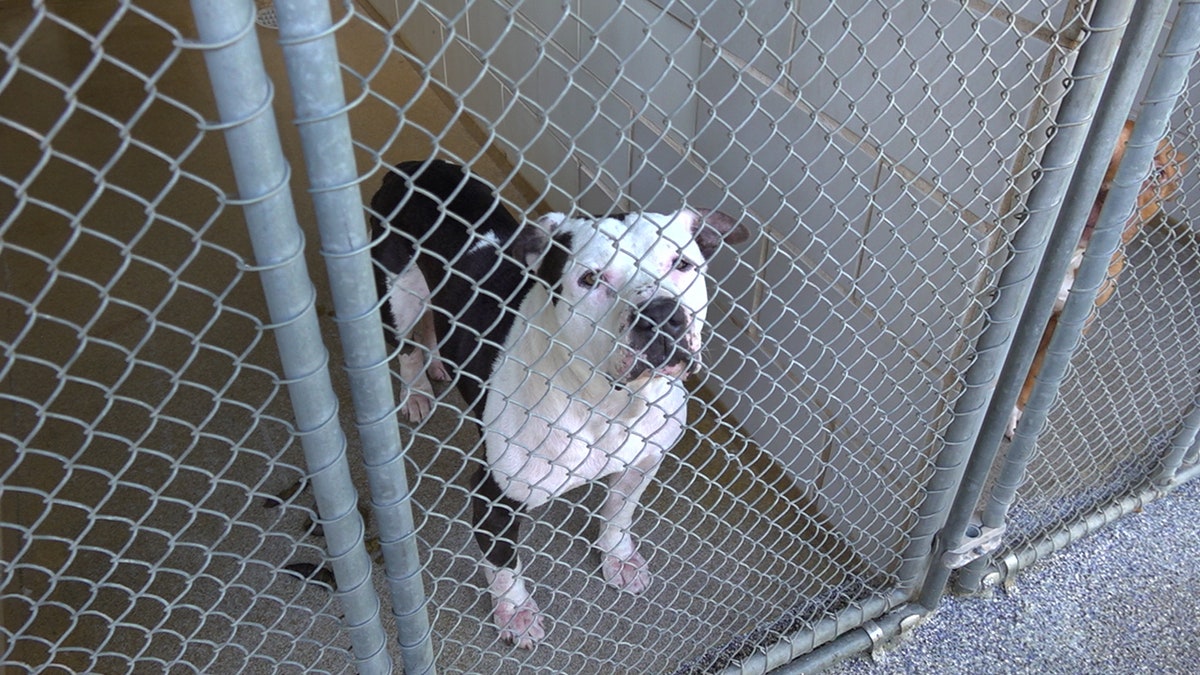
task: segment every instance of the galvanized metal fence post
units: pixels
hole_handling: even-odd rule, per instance
[[[944,445],[926,489],[926,496],[897,575],[901,588],[917,587],[927,575],[921,604],[930,609],[936,607],[950,572],[930,558],[939,530],[962,537],[995,452],[973,452],[986,414],[995,419],[998,410],[1011,409],[1020,382],[1003,392],[996,382],[1011,351],[1021,348],[1015,330],[1047,242],[1086,139],[1087,131],[1121,40],[1121,30],[1129,19],[1133,0],[1100,0],[1092,14],[1089,37],[1081,47],[1072,80],[1059,109],[1055,123],[1056,133],[1047,146],[1041,162],[1041,175],[1030,191],[1022,224],[1012,240],[1013,254],[1000,275],[994,300],[987,310],[987,326],[976,343],[974,359],[963,377],[963,391],[956,402],[953,420],[945,432]],[[1026,348],[1032,360],[1032,345]]]
[[[1109,193],[1049,347],[1035,387],[1005,458],[999,475],[990,490],[980,518],[984,529],[1001,530],[1047,415],[1094,303],[1143,182],[1174,101],[1173,96],[1168,104],[1144,110],[1130,140],[1116,180]],[[1054,233],[1061,252],[1046,261],[1035,282],[1033,296],[1020,325],[1036,347],[1045,330],[1070,257],[1076,247],[1108,167],[1116,139],[1128,115],[1168,13],[1170,0],[1137,3],[1092,131]],[[1015,397],[1004,397],[1005,406],[996,411],[978,442],[998,449]],[[977,590],[987,562],[986,556],[976,556],[961,571],[954,582],[960,592]],[[1005,369],[1015,392],[1023,383],[1033,358],[1015,360]],[[1177,76],[1168,84],[1159,81],[1148,97],[1160,96],[1165,84],[1177,94],[1181,83]]]
[[[434,657],[409,487],[390,376],[390,366],[375,289],[368,229],[364,220],[359,176],[355,162],[332,14],[328,0],[277,0],[275,4],[284,58],[286,64],[326,263],[371,494],[374,518],[378,532],[406,673],[434,673]]]
[[[1174,484],[1179,485],[1195,479],[1200,475],[1200,434],[1195,434],[1190,446],[1184,446],[1180,468],[1176,469],[1171,479]],[[1188,429],[1193,424],[1200,423],[1200,393],[1194,401],[1192,409],[1186,417],[1181,429]],[[1182,433],[1175,437],[1182,441]]]
[[[232,203],[243,207],[281,361],[324,533],[348,632],[360,673],[391,673],[392,667],[379,612],[379,599],[371,580],[371,561],[364,544],[364,526],[346,456],[346,439],[338,419],[338,403],[328,372],[328,354],[321,337],[315,309],[315,292],[305,264],[303,233],[298,225],[289,189],[290,172],[282,152],[272,108],[273,90],[263,65],[254,23],[255,7],[249,0],[193,0],[192,7],[200,42],[188,45],[203,50],[221,122],[213,127],[225,135],[239,195]]]
[[[1183,95],[1189,71],[1200,49],[1200,0],[1182,0],[1168,36],[1163,53],[1147,91],[1142,118],[1148,117],[1145,109],[1149,107],[1164,108],[1175,105],[1176,101]],[[1189,455],[1194,452],[1200,437],[1200,380],[1190,403],[1164,452],[1158,471],[1152,479],[1154,485],[1162,487],[1181,482],[1180,468],[1191,459]]]
[[[1193,451],[1200,438],[1200,385],[1197,390],[1167,445],[1157,471],[1151,481],[1154,486],[1167,487],[1181,483],[1180,469],[1188,460],[1189,451]]]

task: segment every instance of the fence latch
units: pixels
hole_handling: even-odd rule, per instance
[[[949,569],[958,569],[985,555],[994,551],[1000,546],[1006,529],[1005,525],[994,527],[984,526],[981,521],[973,519],[967,529],[963,540],[959,546],[944,553],[942,557],[943,565]]]

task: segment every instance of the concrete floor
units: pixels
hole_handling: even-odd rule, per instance
[[[1200,532],[1195,525],[1200,516],[1200,481],[1191,481],[1164,499],[1150,503],[1142,512],[1125,517],[1035,565],[989,597],[952,597],[899,645],[874,657],[856,657],[827,670],[828,675],[958,675],[964,673],[987,673],[997,675],[1132,675],[1186,675],[1195,672],[1200,659],[1200,642],[1194,628],[1200,620]]]
[[[1108,675],[1193,673],[1200,662],[1200,642],[1194,629],[1200,616],[1200,529],[1200,482],[1194,480],[1135,513],[1124,516],[1015,575],[1001,587],[982,597],[948,597],[934,614],[893,650],[850,660],[828,671],[832,675],[870,675],[987,673],[1021,675],[1032,673]],[[1200,357],[1200,239],[1183,228],[1158,224],[1144,231],[1129,248],[1129,265],[1120,279],[1116,297],[1105,308],[1077,354],[1008,518],[1005,542],[998,555],[1023,548],[1042,535],[1079,522],[1080,518],[1138,491],[1156,467],[1166,437],[1194,399]]]
[[[337,607],[329,593],[279,572],[288,561],[320,559],[321,539],[306,535],[311,501],[301,494],[285,508],[264,509],[263,500],[303,475],[286,397],[273,374],[277,366],[257,279],[243,271],[248,247],[240,212],[222,205],[222,192],[234,192],[222,138],[197,129],[215,114],[200,53],[174,50],[175,33],[192,35],[186,2],[170,0],[134,12],[114,2],[48,2],[45,11],[7,7],[0,15],[0,43],[15,46],[18,64],[0,96],[0,167],[4,246],[0,253],[0,342],[12,349],[0,387],[4,585],[1,606],[9,643],[0,647],[0,665],[21,670],[48,667],[70,672],[280,672],[346,669],[348,644],[337,628]],[[446,672],[648,672],[669,670],[774,618],[774,613],[849,584],[856,594],[877,574],[813,516],[784,476],[713,413],[696,404],[697,430],[665,468],[637,527],[658,581],[642,598],[618,594],[598,580],[587,540],[593,524],[573,500],[549,506],[527,539],[524,557],[549,620],[549,641],[529,655],[496,644],[479,588],[474,546],[463,520],[465,468],[476,439],[450,404],[412,434],[409,458],[440,666]],[[537,199],[483,143],[485,135],[461,119],[369,22],[355,19],[338,32],[344,63],[351,73],[371,73],[370,94],[351,114],[359,155],[365,192],[375,188],[382,164],[438,153],[466,160],[517,204]],[[296,130],[283,123],[283,145],[292,165],[298,218],[316,243]],[[292,119],[279,50],[271,30],[259,29],[268,70],[279,85],[275,105],[280,121]],[[345,429],[354,428],[343,372],[334,367]],[[312,245],[308,262],[318,288],[324,288],[322,262]],[[336,353],[336,329],[326,308],[321,327]],[[594,506],[597,494],[571,495]],[[361,93],[352,74],[347,96]]]

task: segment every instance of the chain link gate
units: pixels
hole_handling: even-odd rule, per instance
[[[536,1],[162,2],[37,2],[0,9],[0,43],[8,68],[0,83],[0,313],[2,438],[0,664],[17,669],[83,672],[433,671],[669,672],[764,671],[800,657],[797,667],[863,648],[936,607],[953,567],[963,588],[1011,571],[1195,473],[1198,405],[1196,235],[1188,217],[1195,161],[1177,166],[1181,188],[1126,250],[1126,266],[1063,376],[1073,334],[1081,333],[1158,139],[1165,135],[1185,159],[1197,156],[1190,88],[1177,107],[1173,97],[1195,57],[1195,4],[1112,2],[724,3]],[[365,219],[363,207],[395,162],[436,156],[457,160],[493,183],[516,215],[716,207],[756,226],[754,245],[712,261],[706,373],[690,381],[689,428],[645,496],[635,526],[657,581],[641,596],[613,591],[594,572],[591,517],[603,489],[573,493],[542,508],[519,548],[549,619],[547,639],[528,653],[500,642],[491,626],[467,504],[480,441],[460,398],[447,388],[424,423],[396,425],[407,389],[383,340]],[[1035,394],[1011,445],[1000,438],[1147,63],[1161,72],[1145,84],[1126,164],[1114,182]],[[295,562],[331,561],[336,594],[289,571]],[[1002,548],[974,561],[977,526]],[[337,343],[342,356],[333,368],[323,345]],[[971,522],[983,493],[983,523]]]
[[[1097,215],[1096,230],[1075,279],[1077,288],[1061,310],[1059,326],[1070,320],[1068,332],[1045,345],[1047,380],[1033,389],[1027,413],[993,471],[979,519],[981,529],[1006,530],[1004,545],[996,554],[973,560],[955,580],[959,591],[976,591],[984,580],[991,585],[1059,548],[1182,484],[1194,472],[1200,414],[1196,409],[1200,370],[1196,352],[1198,316],[1195,233],[1187,215],[1193,181],[1189,159],[1195,155],[1191,118],[1195,99],[1186,83],[1200,44],[1200,7],[1183,2],[1163,29],[1144,81],[1138,113],[1120,169],[1110,168],[1112,206]],[[1141,29],[1148,47],[1168,16],[1169,3],[1137,6],[1130,31]],[[1128,95],[1138,85],[1142,68],[1129,68]],[[1115,285],[1111,308],[1095,295]],[[1077,352],[1074,347],[1081,333],[1085,335]],[[1148,172],[1159,182],[1144,182]],[[1057,270],[1046,272],[1052,282]]]

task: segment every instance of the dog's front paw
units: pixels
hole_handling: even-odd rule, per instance
[[[503,599],[494,602],[493,617],[501,639],[522,649],[532,649],[534,643],[541,641],[545,636],[543,617],[535,601],[530,597],[518,605]]]
[[[432,360],[427,370],[427,374],[430,379],[434,381],[438,381],[447,382],[452,380],[444,363],[439,357],[435,356]]]
[[[1005,438],[1010,441],[1014,438],[1016,430],[1023,413],[1021,406],[1014,406],[1008,424],[1005,434]]]
[[[493,618],[502,640],[523,649],[532,649],[533,645],[544,637],[543,617],[537,604],[531,596],[520,573],[520,565],[518,561],[514,567],[496,568],[489,565],[484,568],[485,575],[488,581],[488,590],[492,600]]]
[[[406,390],[407,395],[402,404],[403,409],[406,417],[410,423],[417,423],[428,417],[432,409],[433,401],[429,395],[415,389],[410,388]]]
[[[606,582],[621,590],[636,594],[641,593],[649,587],[652,579],[647,562],[638,552],[634,551],[628,558],[622,558],[609,554],[602,554],[601,570]]]
[[[405,397],[401,405],[408,420],[413,423],[421,421],[430,414],[433,404],[433,387],[425,373],[425,361],[424,356],[418,349],[412,352],[400,355],[400,364],[401,378],[405,385]]]

